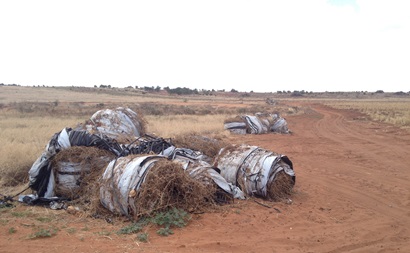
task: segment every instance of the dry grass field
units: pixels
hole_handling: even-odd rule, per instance
[[[147,131],[158,136],[169,138],[186,133],[223,133],[223,121],[228,118],[239,114],[261,112],[259,111],[280,112],[283,116],[294,115],[304,111],[296,106],[289,106],[295,101],[303,101],[311,103],[323,103],[334,108],[358,110],[376,121],[384,122],[406,128],[410,128],[410,98],[379,97],[375,99],[346,99],[337,94],[337,99],[332,100],[327,93],[321,98],[317,94],[307,100],[306,97],[290,98],[268,94],[253,94],[252,97],[234,96],[168,96],[161,94],[144,94],[140,92],[124,89],[112,90],[85,88],[87,89],[66,87],[62,88],[33,87],[1,86],[0,91],[0,150],[0,186],[14,185],[23,182],[27,179],[27,172],[33,162],[41,153],[52,135],[65,127],[73,127],[86,120],[97,110],[105,108],[114,108],[120,106],[129,107],[143,114],[148,124]],[[265,102],[268,97],[277,101],[276,105],[269,105]]]
[[[0,143],[0,186],[14,186],[27,180],[27,172],[32,164],[41,153],[53,134],[66,127],[73,127],[89,118],[97,110],[108,108],[115,108],[119,106],[128,107],[141,113],[148,123],[146,131],[161,137],[170,138],[180,134],[192,132],[201,133],[223,132],[223,120],[236,114],[247,112],[254,112],[265,107],[263,98],[257,99],[248,99],[212,97],[205,98],[196,96],[190,97],[175,97],[145,94],[125,91],[118,91],[102,92],[98,90],[71,90],[67,88],[57,88],[1,86],[0,91]]]
[[[372,120],[382,122],[388,123],[405,128],[410,128],[410,99],[401,99],[367,100],[351,100],[333,101],[327,104],[333,107],[343,109],[351,109],[358,110],[363,113],[369,116]]]
[[[65,127],[72,127],[88,118],[99,109],[126,106],[141,113],[147,122],[147,131],[166,138],[192,132],[217,134],[233,143],[247,143],[288,155],[294,164],[297,182],[292,198],[292,204],[263,202],[263,206],[250,199],[233,203],[213,213],[195,214],[187,227],[177,231],[175,235],[165,239],[155,233],[156,227],[148,226],[142,233],[125,235],[118,233],[130,223],[120,219],[110,223],[100,219],[93,219],[81,213],[72,214],[41,207],[30,207],[16,203],[14,208],[1,208],[0,213],[0,252],[44,252],[54,248],[64,252],[252,252],[408,252],[410,243],[410,191],[410,176],[407,170],[410,146],[409,119],[410,99],[406,97],[383,96],[354,98],[358,94],[346,95],[337,94],[333,100],[331,94],[296,97],[271,94],[252,94],[249,98],[236,94],[220,94],[216,96],[170,96],[122,90],[80,89],[66,88],[0,87],[0,190],[0,194],[12,195],[27,186],[27,173],[32,164],[41,153],[52,135]],[[223,131],[223,120],[238,114],[259,112],[279,112],[287,119],[293,135],[281,135],[275,134],[236,136]],[[266,103],[268,97],[275,100],[274,104]]]

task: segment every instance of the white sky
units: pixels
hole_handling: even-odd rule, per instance
[[[406,0],[285,0],[281,1],[231,0],[182,1],[178,0],[117,1],[91,0],[50,1],[36,0],[0,0],[0,83],[25,85],[78,86],[110,85],[115,87],[136,86],[184,87],[206,89],[274,92],[278,90],[333,91],[410,91],[410,1]]]

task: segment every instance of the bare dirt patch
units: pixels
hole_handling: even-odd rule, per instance
[[[410,132],[389,125],[362,120],[355,120],[361,117],[357,112],[348,110],[337,110],[317,104],[309,104],[306,113],[286,118],[292,129],[292,135],[266,134],[262,135],[230,136],[230,141],[255,145],[286,155],[292,160],[296,174],[296,183],[291,204],[282,202],[271,202],[259,200],[264,206],[250,199],[225,206],[214,212],[194,215],[188,226],[174,231],[174,235],[167,237],[156,235],[154,226],[146,228],[149,235],[149,243],[138,242],[135,235],[119,235],[114,232],[128,223],[121,219],[114,219],[114,223],[108,223],[104,220],[82,217],[81,213],[69,214],[63,211],[54,211],[40,207],[29,207],[22,205],[0,212],[0,252],[48,252],[53,249],[62,252],[246,252],[410,252],[410,173],[409,169],[410,145]],[[57,232],[50,237],[28,239],[38,228],[49,229]]]

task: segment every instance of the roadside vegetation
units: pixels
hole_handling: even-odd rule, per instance
[[[387,99],[385,100],[345,100],[326,102],[326,104],[335,108],[344,109],[352,109],[357,110],[363,113],[368,116],[372,120],[392,124],[399,127],[410,129],[410,99]]]
[[[27,173],[33,163],[41,154],[51,137],[65,127],[74,127],[88,119],[98,110],[108,108],[127,107],[143,115],[148,123],[146,132],[167,138],[171,138],[184,133],[210,133],[217,132],[223,134],[223,123],[224,119],[240,114],[248,113],[252,114],[261,111],[281,111],[287,113],[294,113],[285,105],[272,105],[267,103],[265,98],[224,97],[206,96],[201,95],[186,97],[174,96],[164,96],[160,98],[156,91],[154,94],[124,95],[127,90],[122,90],[120,94],[116,94],[116,90],[96,88],[92,94],[93,88],[86,88],[87,93],[83,93],[81,89],[61,88],[2,86],[0,98],[0,148],[0,187],[12,187],[27,182],[28,177]]]
[[[229,134],[223,130],[224,119],[243,114],[253,114],[257,112],[278,112],[284,117],[303,113],[303,108],[286,105],[294,101],[304,101],[308,103],[322,103],[337,108],[359,110],[373,120],[389,123],[405,128],[410,128],[410,99],[406,97],[397,98],[385,97],[380,97],[376,99],[329,99],[329,94],[322,98],[317,94],[302,92],[297,96],[289,92],[278,93],[274,96],[268,95],[258,97],[254,94],[247,93],[241,95],[236,91],[232,91],[225,97],[196,95],[183,97],[161,97],[156,90],[154,95],[149,94],[137,95],[112,94],[104,90],[97,93],[82,93],[76,90],[47,88],[30,88],[30,92],[23,87],[10,87],[6,96],[0,95],[0,160],[0,194],[12,195],[26,186],[28,178],[28,172],[34,162],[43,151],[50,138],[65,127],[74,127],[88,119],[92,114],[101,109],[121,107],[128,107],[137,112],[142,114],[147,123],[147,133],[166,138],[172,138],[188,133],[216,134],[220,137],[225,137]],[[169,235],[173,233],[172,228],[185,224],[189,219],[184,216],[183,210],[172,210],[168,213],[164,213],[162,218],[151,218],[143,223],[135,223],[116,231],[106,232],[110,234],[137,234],[137,240],[144,242],[149,241],[149,235],[146,228],[155,224],[160,227],[156,233],[160,235]],[[71,234],[79,233],[80,228],[66,227],[57,228],[46,225],[55,218],[42,215],[35,217],[36,224],[30,236],[31,239],[51,237],[62,231]],[[0,225],[6,226],[10,235],[19,233],[20,228],[15,227],[11,220],[34,214],[7,207],[2,213],[9,213],[9,218],[1,217]],[[174,218],[178,221],[173,222],[168,220]],[[381,92],[375,96],[384,96]],[[107,235],[100,231],[103,237]],[[35,90],[34,94],[29,93]],[[45,92],[43,97],[41,92]]]

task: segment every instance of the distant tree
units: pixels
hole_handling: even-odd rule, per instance
[[[398,95],[406,95],[406,93],[402,91],[398,91],[400,92],[396,92],[393,94]]]
[[[291,96],[296,97],[303,96],[302,92],[296,90],[292,92]]]
[[[382,90],[378,90],[374,93],[384,93],[384,91]]]
[[[231,89],[230,93],[231,92],[237,93],[238,91],[234,89]]]
[[[97,85],[94,85],[94,88],[97,88]]]
[[[198,94],[198,90],[196,89],[192,90],[188,88],[184,87],[183,88],[179,87],[178,87],[174,89],[169,89],[168,87],[167,92],[171,94],[183,95]]]
[[[153,87],[144,86],[144,91],[151,92],[149,91],[154,91],[154,87],[152,86]]]
[[[283,92],[281,91],[277,91],[278,94],[281,94]]]
[[[159,87],[158,85],[155,89],[156,92],[159,92],[161,89],[160,85]]]

